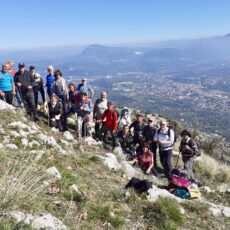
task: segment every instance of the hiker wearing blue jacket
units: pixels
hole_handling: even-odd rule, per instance
[[[15,96],[15,86],[13,77],[11,76],[9,72],[8,72],[10,67],[9,64],[3,64],[2,67],[2,69],[0,73],[0,99],[5,100],[8,104],[12,104],[13,96],[14,94]]]
[[[46,81],[47,93],[50,98],[51,95],[51,88],[52,84],[55,80],[54,71],[54,69],[52,65],[51,65],[49,66],[48,67],[48,73],[49,73],[46,78]]]

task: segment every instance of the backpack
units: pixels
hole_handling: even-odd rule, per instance
[[[187,188],[191,186],[191,181],[187,178],[186,171],[184,170],[177,169],[173,169],[170,174],[169,181],[169,188]]]
[[[169,125],[168,128],[168,133],[167,134],[169,137],[170,139],[170,137],[171,131],[170,133],[171,130],[174,131]],[[173,146],[177,140],[177,136],[175,132],[174,133],[174,137]],[[161,129],[160,128],[157,130],[157,134],[159,134]]]

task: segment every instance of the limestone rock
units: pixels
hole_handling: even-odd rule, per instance
[[[101,156],[97,156],[102,159],[104,164],[110,169],[112,169],[117,170],[121,168],[121,167],[117,160],[116,156],[112,153],[107,153],[106,152],[105,157]]]
[[[21,141],[23,146],[28,146],[29,144],[29,140],[25,138],[24,137]]]
[[[99,143],[94,139],[92,137],[88,137],[85,139],[85,143],[88,145],[98,145],[101,143]]]
[[[208,193],[215,192],[208,187],[209,186],[204,186],[203,189],[206,193]]]
[[[40,230],[44,229],[49,230],[67,230],[67,227],[58,219],[50,214],[42,214],[39,216],[35,216],[33,221],[31,225],[34,228]]]
[[[213,216],[217,217],[221,216],[221,208],[212,206],[208,208],[210,209],[209,210]]]
[[[67,140],[71,141],[75,139],[74,138],[72,134],[68,131],[65,131],[63,135],[63,137]]]
[[[230,207],[224,207],[222,211],[222,212],[224,216],[229,218],[230,216]]]
[[[15,121],[13,122],[12,122],[7,126],[12,127],[17,127],[21,129],[28,129],[29,126],[20,121]]]
[[[74,184],[70,186],[70,189],[76,192],[79,192],[78,188],[76,184]]]
[[[54,127],[53,128],[52,126],[51,131],[55,133],[55,132],[59,132],[59,129]]]
[[[178,200],[176,201],[181,201],[181,199],[175,196],[169,192],[165,189],[161,189],[157,187],[154,185],[152,185],[152,188],[148,190],[148,195],[147,197],[148,201],[153,202],[154,202],[160,197],[168,197],[174,199]]]
[[[22,136],[19,134],[21,133],[16,132],[18,131],[12,130],[9,132],[9,135],[14,137],[15,138]]]
[[[53,176],[57,178],[57,179],[61,179],[61,175],[57,169],[56,167],[51,167],[49,168],[45,171],[48,171],[46,172]]]
[[[28,146],[32,148],[34,146],[38,146],[38,148],[41,144],[35,140],[32,141],[28,143],[30,144],[27,145],[30,145]]]
[[[18,147],[14,144],[6,144],[6,146],[4,147],[11,149],[18,149]]]
[[[137,170],[135,170],[135,168],[130,165],[127,161],[122,161],[121,163],[121,167],[124,171],[126,175],[127,175],[129,179],[136,176],[137,174]]]
[[[13,113],[16,113],[15,108],[11,105],[2,100],[0,100],[0,110],[7,110]]]
[[[68,146],[69,146],[69,142],[65,140],[61,139],[60,138],[60,142],[65,145]]]

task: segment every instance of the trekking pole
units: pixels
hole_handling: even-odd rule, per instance
[[[179,157],[181,152],[179,152],[176,163],[175,168],[177,168],[177,165],[179,161]]]
[[[18,86],[18,90],[19,94],[21,100],[25,107],[25,104],[24,99],[22,95],[21,86]]]

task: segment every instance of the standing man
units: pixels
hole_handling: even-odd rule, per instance
[[[16,94],[15,96],[17,101],[18,106],[19,106],[23,107],[24,105],[22,101],[22,99],[20,93],[20,92],[17,86],[15,84],[15,88]],[[8,59],[7,64],[9,64],[10,67],[9,72],[11,75],[14,80],[15,72],[14,67],[15,65],[13,61],[14,60],[9,60]]]
[[[35,105],[34,95],[33,88],[35,86],[35,82],[29,71],[25,70],[25,64],[23,63],[19,63],[19,70],[15,75],[15,83],[21,92],[21,93],[23,100],[26,104],[26,110],[28,115],[32,115],[35,122],[39,120],[37,114],[37,109]]]
[[[82,83],[79,84],[77,88],[78,93],[79,92],[83,92],[86,93],[87,97],[92,98],[94,94],[94,92],[92,88],[92,87],[87,84],[87,80],[86,78],[82,78]]]
[[[99,120],[99,122],[101,122],[105,119],[106,119],[105,124],[101,129],[100,132],[100,138],[105,144],[109,144],[108,139],[108,135],[109,133],[112,139],[112,147],[115,148],[116,146],[116,139],[115,135],[117,130],[117,115],[114,104],[112,102],[108,102],[108,106],[107,104],[108,109],[104,111],[103,115],[102,116]],[[104,136],[101,135],[104,133]]]
[[[33,88],[35,100],[35,105],[37,109],[38,107],[38,92],[40,92],[42,99],[44,105],[45,101],[45,91],[43,85],[43,80],[40,74],[36,72],[36,70],[34,66],[30,66],[30,71],[33,78],[34,78],[35,84]]]
[[[195,180],[193,172],[193,163],[195,158],[198,151],[198,147],[195,141],[191,138],[191,134],[189,131],[185,130],[183,130],[181,134],[182,139],[180,145],[179,149],[182,154],[182,158],[184,163],[184,168],[187,172],[188,174],[188,178],[192,181],[194,181]]]
[[[130,131],[133,127],[133,133],[134,145],[139,144],[139,146],[141,146],[143,139],[143,130],[145,126],[145,124],[143,120],[143,115],[141,113],[137,113],[136,116],[136,120],[133,122],[132,123],[129,127]]]
[[[174,141],[174,132],[171,128],[167,127],[167,123],[165,120],[161,120],[160,123],[160,127],[156,132],[153,139],[158,145],[159,146],[159,150],[160,160],[162,165],[164,169],[164,173],[168,178],[172,169],[172,161],[171,163],[172,157],[172,149]]]
[[[51,65],[49,65],[47,71],[48,69],[48,73],[49,73],[46,78],[46,81],[47,93],[50,98],[51,95],[51,86],[54,81],[55,81],[54,70],[53,66]]]
[[[15,85],[13,79],[13,78],[8,71],[9,71],[10,67],[9,64],[3,64],[2,67],[2,69],[0,73],[0,98],[1,100],[5,100],[8,104],[12,104],[13,96],[14,94],[15,96]]]
[[[100,95],[100,98],[97,99],[94,105],[93,112],[93,117],[95,124],[95,134],[96,138],[99,138],[99,133],[100,125],[99,120],[102,116],[104,112],[107,108],[107,93],[104,91],[102,91]]]

